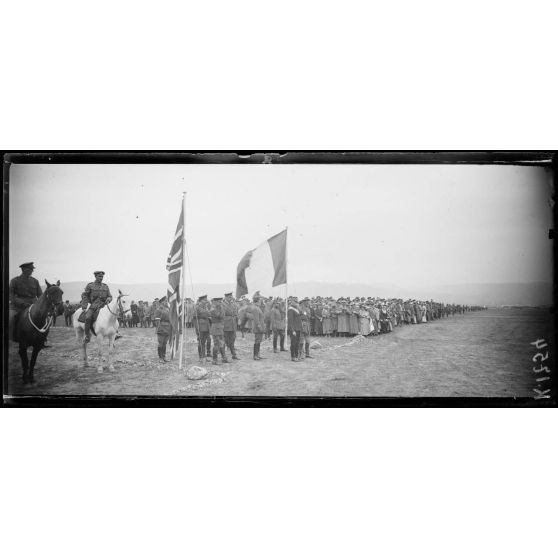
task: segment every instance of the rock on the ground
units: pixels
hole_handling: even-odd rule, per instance
[[[310,348],[313,349],[322,349],[323,347],[321,343],[317,341],[312,341],[310,345]]]
[[[199,366],[193,365],[186,370],[186,375],[188,379],[193,380],[199,380],[204,378],[209,374],[208,370]]]

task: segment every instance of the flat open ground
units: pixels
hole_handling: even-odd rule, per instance
[[[495,309],[459,315],[425,324],[399,327],[391,333],[369,338],[317,338],[324,348],[311,351],[314,359],[293,363],[288,352],[274,354],[269,339],[262,344],[261,356],[266,359],[258,362],[252,359],[253,335],[236,339],[240,360],[228,365],[205,365],[210,374],[203,380],[188,380],[176,361],[161,365],[157,360],[155,330],[148,328],[121,329],[123,338],[117,341],[114,358],[115,372],[98,373],[94,361],[84,369],[73,329],[59,324],[49,334],[50,349],[41,351],[35,372],[36,382],[31,386],[22,385],[18,348],[12,343],[10,348],[8,374],[8,393],[16,395],[71,395],[278,396],[487,397],[532,397],[536,384],[532,358],[537,352],[530,343],[539,338],[549,340],[550,312],[542,309]],[[188,330],[186,367],[198,363],[197,351],[192,329]],[[89,353],[94,354],[92,341]]]

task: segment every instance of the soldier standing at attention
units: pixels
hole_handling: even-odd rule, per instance
[[[85,331],[84,344],[90,342],[90,332],[91,326],[97,317],[100,309],[104,306],[112,301],[112,296],[108,286],[102,282],[105,274],[105,271],[94,271],[95,281],[88,284],[85,288],[82,298],[81,305],[82,309],[87,311],[85,317]],[[87,308],[88,304],[90,305],[88,309]]]
[[[138,311],[137,309],[139,321],[139,327],[145,327],[145,322],[144,315],[145,317],[144,310],[144,304],[142,300],[138,301]]]
[[[72,325],[71,321],[71,317],[73,312],[73,308],[71,304],[70,306],[69,300],[66,300],[64,304],[63,305],[63,311],[65,322],[65,326],[70,326]]]
[[[166,363],[166,348],[171,329],[170,320],[170,313],[166,295],[159,300],[159,305],[154,316],[154,322],[156,325],[156,331],[158,342],[158,354],[160,362]]]
[[[240,306],[238,310],[238,322],[241,333],[244,340],[245,336],[245,333],[247,329],[245,326],[247,322],[246,317],[246,311],[248,307],[246,298],[244,298],[240,300]]]
[[[35,268],[33,262],[28,262],[18,266],[22,269],[22,274],[14,278],[10,281],[9,288],[9,329],[15,333],[16,317],[20,311],[32,305],[42,294],[42,290],[37,279],[31,276]]]
[[[149,328],[151,325],[151,307],[148,302],[149,301],[145,301],[144,308],[144,313],[145,327]]]
[[[300,312],[297,297],[289,297],[289,306],[287,316],[287,320],[288,334],[290,338],[290,343],[291,361],[296,362],[300,360],[299,355],[300,335],[301,337],[302,323],[300,317]]]
[[[150,313],[153,327],[156,327],[155,320],[154,322],[154,317],[159,305],[159,299],[155,298],[150,308]]]
[[[232,296],[232,292],[225,293],[225,300],[223,304],[224,312],[224,336],[225,346],[228,347],[231,352],[233,360],[240,360],[237,356],[235,346],[237,324],[238,322],[238,307]]]
[[[271,320],[271,314],[273,306],[273,300],[270,296],[269,300],[265,301],[263,309],[265,326],[265,339],[270,339],[272,331]]]
[[[273,305],[271,312],[271,326],[273,333],[273,347],[274,353],[278,353],[277,346],[277,340],[280,339],[280,351],[287,352],[284,346],[285,340],[285,318],[284,305],[281,298],[277,298]]]
[[[264,315],[260,303],[260,296],[258,291],[253,297],[253,302],[247,306],[246,312],[244,320],[250,319],[253,325],[252,330],[254,334],[254,344],[253,355],[254,360],[262,360],[260,353],[260,345],[262,341],[265,330],[265,324]]]
[[[206,358],[209,359],[211,355],[210,317],[210,305],[207,299],[207,295],[203,295],[198,298],[198,301],[195,307],[194,318],[194,324],[198,342],[198,350],[200,363],[204,362]]]
[[[220,352],[223,363],[229,363],[225,355],[224,332],[224,322],[225,314],[222,302],[222,298],[218,297],[212,299],[213,304],[210,313],[211,323],[210,330],[213,341],[213,358],[212,362],[214,365],[218,365],[218,355]]]
[[[310,354],[310,339],[311,317],[311,313],[309,305],[309,300],[310,299],[306,298],[301,301],[300,314],[301,325],[302,324],[299,348],[299,355],[302,355],[302,349],[304,344],[306,358],[313,358]]]
[[[138,311],[138,307],[134,300],[133,299],[130,306],[131,316],[131,327],[137,327],[138,321],[139,323]]]

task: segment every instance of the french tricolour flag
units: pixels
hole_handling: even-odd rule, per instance
[[[237,279],[236,298],[246,294],[252,294],[259,290],[265,295],[274,287],[287,283],[286,255],[287,237],[287,228],[285,230],[270,238],[253,250],[249,251],[241,260],[237,268]]]

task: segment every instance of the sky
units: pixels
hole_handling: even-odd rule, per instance
[[[167,283],[166,262],[179,216],[184,191],[186,195],[186,230],[191,278],[194,283],[235,283],[237,265],[244,254],[288,226],[288,282],[309,281],[382,284],[396,284],[404,288],[426,285],[545,281],[552,281],[551,241],[547,237],[553,221],[550,204],[551,174],[539,167],[471,165],[11,165],[9,189],[9,277],[18,275],[21,262],[35,261],[37,279],[89,282],[97,268],[106,271],[105,283]]]

